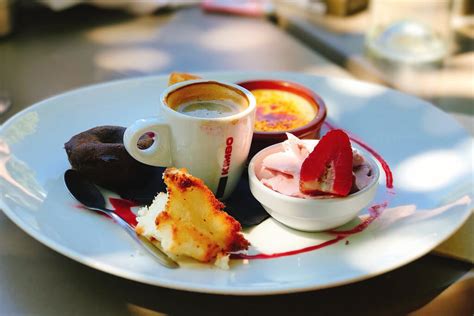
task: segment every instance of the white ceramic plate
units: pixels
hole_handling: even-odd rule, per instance
[[[287,73],[203,73],[203,77],[232,82],[252,79],[277,78],[298,82],[315,90],[326,102],[330,121],[358,136],[384,156],[394,172],[395,194],[387,194],[382,175],[375,202],[389,201],[389,208],[363,232],[349,237],[348,242],[340,242],[316,251],[275,259],[240,261],[233,261],[229,272],[198,265],[188,265],[176,270],[168,270],[155,263],[116,225],[106,218],[77,208],[63,182],[63,172],[70,167],[62,145],[73,135],[96,125],[116,124],[126,126],[139,118],[156,115],[159,95],[167,83],[167,76],[140,78],[97,85],[69,92],[38,103],[16,115],[3,125],[0,131],[0,206],[8,217],[32,237],[60,253],[89,266],[115,275],[145,283],[190,291],[247,295],[296,292],[340,285],[368,278],[399,267],[427,253],[457,230],[468,217],[471,208],[472,180],[472,139],[454,120],[431,105],[416,98],[382,87],[354,81]],[[288,229],[270,219],[249,231],[247,236],[254,246],[250,252],[261,251],[267,253],[286,251],[320,243],[331,238],[328,234],[307,234]]]

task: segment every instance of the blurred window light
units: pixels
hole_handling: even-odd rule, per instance
[[[472,161],[467,161],[455,151],[445,150],[438,150],[434,151],[429,151],[409,158],[401,163],[395,172],[396,176],[396,184],[400,189],[420,192],[427,192],[445,187],[456,182],[464,175],[472,174]]]
[[[137,49],[126,48],[122,49],[114,49],[101,52],[96,55],[94,59],[96,64],[101,68],[114,71],[140,71],[145,72],[154,71],[162,69],[168,65],[170,61],[169,55],[163,52],[153,49],[147,49],[143,48]]]

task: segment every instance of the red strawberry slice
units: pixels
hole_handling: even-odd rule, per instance
[[[332,130],[322,137],[314,149],[304,161],[301,168],[300,175],[300,191],[306,194],[315,195],[323,193],[332,194],[340,196],[347,196],[351,189],[353,181],[352,170],[352,163],[353,157],[352,150],[349,138],[347,134],[341,130]]]

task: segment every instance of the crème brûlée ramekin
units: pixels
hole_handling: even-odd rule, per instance
[[[327,110],[323,99],[314,91],[300,84],[288,81],[278,80],[251,80],[237,83],[254,94],[257,102],[255,130],[254,130],[252,144],[249,157],[250,158],[262,149],[269,146],[286,140],[286,133],[289,132],[301,139],[310,139],[319,138],[321,128],[327,115]],[[304,123],[298,123],[292,126],[288,126],[288,116],[295,116],[295,110],[299,105],[301,109],[306,108],[306,111],[296,111],[303,116]],[[263,121],[267,116],[279,124],[275,124],[274,127],[266,130],[259,128],[259,115]],[[261,99],[262,91],[268,94],[275,91],[275,98],[274,102],[269,102],[268,98]],[[277,108],[278,113],[271,113],[271,107]],[[277,121],[281,118],[281,122]]]
[[[271,154],[283,151],[283,146],[281,142],[261,150],[251,160],[248,169],[250,189],[253,195],[261,204],[264,208],[274,219],[287,226],[298,230],[311,232],[320,231],[336,228],[347,223],[356,217],[363,208],[367,207],[376,195],[380,173],[379,169],[374,159],[365,151],[356,145],[352,144],[364,157],[366,161],[371,167],[373,174],[373,179],[368,185],[360,190],[345,197],[333,197],[303,198],[288,196],[275,191],[263,184],[258,176],[264,158]],[[315,145],[319,140],[301,140]]]

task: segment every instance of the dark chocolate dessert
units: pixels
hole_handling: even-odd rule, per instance
[[[65,149],[72,167],[94,183],[107,189],[114,191],[124,197],[133,199],[140,200],[140,196],[135,198],[133,192],[140,192],[144,188],[153,189],[153,194],[159,191],[164,184],[162,183],[161,174],[164,168],[159,168],[142,164],[130,156],[123,145],[123,136],[125,131],[125,127],[115,126],[99,126],[73,136],[65,145]],[[147,148],[153,143],[153,138],[149,136],[143,136],[138,143],[138,147],[142,149]]]

